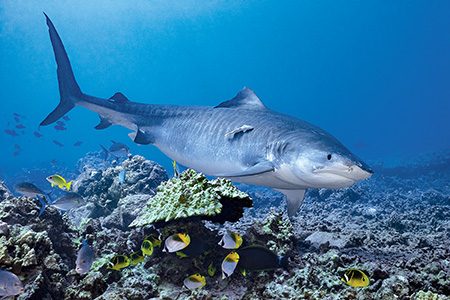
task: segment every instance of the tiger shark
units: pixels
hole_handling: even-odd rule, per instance
[[[57,65],[57,74],[60,96],[60,104],[41,122],[42,126],[54,123],[76,106],[82,106],[98,114],[101,120],[95,129],[105,129],[112,125],[120,125],[132,131],[129,135],[135,143],[155,146],[170,158],[185,166],[215,177],[224,177],[236,182],[270,187],[283,193],[286,197],[289,216],[293,216],[302,204],[306,188],[341,188],[348,187],[371,176],[372,172],[368,166],[353,154],[333,136],[322,129],[302,120],[270,110],[261,101],[251,89],[245,87],[232,99],[223,102],[214,107],[200,106],[183,106],[144,104],[131,101],[119,91],[108,99],[88,95],[82,92],[74,76],[70,62],[61,39],[49,17],[44,12]]]

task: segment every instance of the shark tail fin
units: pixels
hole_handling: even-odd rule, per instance
[[[83,95],[75,79],[70,62],[62,42],[52,22],[46,14],[44,13],[49,31],[51,41],[57,65],[57,73],[60,96],[60,102],[56,108],[39,124],[42,126],[52,124],[71,110],[75,105],[77,101],[83,97]]]

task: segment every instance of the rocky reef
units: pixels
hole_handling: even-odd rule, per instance
[[[430,167],[414,177],[403,168],[400,173],[390,170],[376,174],[371,179],[351,188],[338,190],[310,190],[300,211],[291,221],[287,216],[281,194],[267,189],[238,185],[239,190],[223,179],[211,180],[191,170],[181,174],[179,178],[169,178],[160,166],[140,156],[131,156],[122,162],[103,162],[97,169],[96,164],[101,160],[98,155],[91,154],[79,162],[79,174],[74,184],[75,189],[86,199],[83,206],[63,214],[50,207],[39,217],[39,203],[33,199],[13,196],[5,185],[0,184],[0,267],[18,275],[26,289],[17,299],[231,299],[449,299],[450,291],[450,185],[450,172],[436,172]],[[288,267],[269,271],[248,272],[245,277],[238,272],[226,280],[221,279],[220,264],[228,252],[217,244],[225,231],[233,231],[242,235],[246,245],[260,244],[288,259]],[[163,238],[180,231],[188,232],[193,238],[193,243],[206,245],[200,254],[187,257],[162,252],[161,247],[155,247],[153,254],[142,263],[116,271],[107,268],[108,263],[115,254],[129,254],[139,250],[143,239],[150,234],[159,235]],[[87,239],[92,244],[96,257],[90,272],[81,276],[74,271],[77,252],[83,239]],[[222,210],[220,199],[226,197],[245,204],[252,199],[255,207],[243,209],[248,205],[240,204],[240,216],[227,221],[207,218]],[[344,284],[339,278],[347,268],[357,268],[367,271],[371,284],[365,288],[353,288]],[[184,277],[197,272],[206,276],[206,287],[191,292],[182,286]],[[217,271],[208,275],[208,268],[212,265]],[[124,169],[126,174],[122,180],[119,175]],[[195,205],[183,206],[193,200]]]

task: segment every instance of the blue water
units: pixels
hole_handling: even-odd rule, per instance
[[[301,118],[319,126],[333,134],[365,161],[391,163],[426,153],[450,150],[450,1],[364,1],[356,2],[314,1],[138,1],[82,1],[72,2],[48,1],[44,3],[3,0],[0,5],[0,128],[0,175],[14,174],[26,168],[49,165],[52,159],[61,165],[72,166],[86,152],[99,150],[99,144],[108,145],[111,139],[127,143],[133,151],[169,167],[171,161],[152,146],[135,146],[127,137],[128,130],[117,127],[99,131],[92,128],[99,122],[96,114],[81,108],[71,111],[66,131],[56,131],[52,126],[37,128],[39,124],[59,101],[55,63],[43,11],[51,17],[66,47],[78,82],[85,93],[106,98],[120,91],[137,102],[189,105],[213,105],[230,98],[244,86],[251,87],[269,108]],[[21,122],[27,127],[16,137],[7,136],[3,131],[16,125],[13,112],[26,116]],[[38,128],[43,137],[37,138],[31,133]],[[23,149],[13,157],[15,143]],[[62,148],[52,144],[53,139],[65,144]],[[79,148],[72,145],[78,140],[84,142]]]

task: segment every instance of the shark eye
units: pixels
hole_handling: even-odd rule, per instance
[[[327,157],[328,160],[331,160],[332,156],[331,154],[328,154]]]

